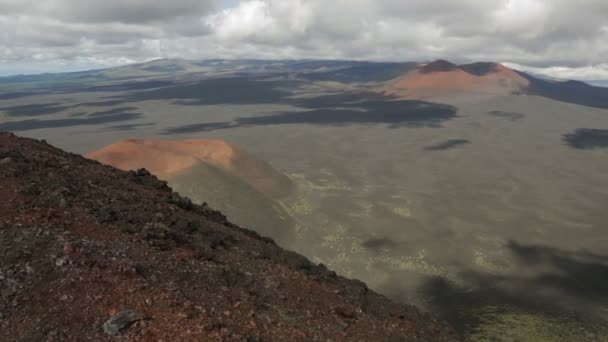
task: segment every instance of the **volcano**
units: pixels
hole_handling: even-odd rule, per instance
[[[288,177],[275,169],[269,164],[256,158],[249,153],[222,140],[195,139],[187,140],[154,140],[128,139],[110,145],[85,155],[86,157],[125,171],[143,168],[165,181],[177,191],[198,203],[207,202],[227,214],[238,224],[246,224],[259,232],[272,237],[281,242],[286,241],[293,224],[277,203],[281,199],[289,196],[293,189],[293,185]]]
[[[133,170],[144,167],[162,179],[169,179],[183,175],[196,166],[202,163],[215,167],[241,180],[261,193],[270,197],[281,197],[287,195],[292,188],[288,178],[272,168],[269,164],[230,144],[220,140],[195,139],[191,140],[152,140],[128,139],[87,154],[87,157],[123,170]]]
[[[517,72],[501,64],[484,62],[463,65],[459,66],[444,60],[440,60],[424,65],[392,81],[389,92],[394,95],[406,98],[419,98],[434,92],[456,92],[479,93],[497,95],[505,95],[523,93],[527,92],[530,86],[530,81]]]

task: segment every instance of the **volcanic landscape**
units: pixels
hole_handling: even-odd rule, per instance
[[[0,78],[0,130],[47,141],[57,147],[124,170],[148,169],[182,195],[221,211],[233,222],[276,240],[281,247],[294,250],[346,277],[360,279],[372,289],[399,302],[411,303],[452,325],[469,340],[530,340],[605,341],[608,337],[608,240],[605,230],[608,219],[608,88],[595,87],[582,82],[550,80],[488,62],[459,65],[443,60],[427,63],[380,63],[353,61],[296,60],[218,60],[196,61],[168,59],[115,68],[72,73]]]

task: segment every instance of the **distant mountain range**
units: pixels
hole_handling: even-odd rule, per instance
[[[599,80],[595,81],[587,81],[587,83],[594,86],[603,87],[608,87],[608,81],[604,81]]]
[[[445,60],[440,60],[425,64],[410,62],[405,63],[328,60],[214,60],[195,61],[179,59],[162,59],[143,63],[105,69],[66,73],[18,76],[0,78],[0,99],[8,99],[21,96],[24,90],[49,89],[73,89],[78,86],[92,89],[91,85],[96,84],[105,87],[116,87],[116,83],[128,88],[134,85],[149,88],[165,86],[176,80],[182,83],[203,78],[222,78],[256,76],[273,76],[297,80],[381,85],[389,94],[409,98],[417,98],[421,92],[454,90],[455,91],[476,92],[500,95],[513,94],[542,96],[560,101],[601,108],[608,108],[608,88],[595,86],[580,81],[564,80],[552,80],[509,68],[498,63],[486,62],[458,65]],[[604,81],[595,84],[605,85]]]

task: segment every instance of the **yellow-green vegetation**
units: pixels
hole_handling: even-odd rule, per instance
[[[508,241],[501,237],[480,234],[475,238],[478,240],[482,242],[494,245],[498,247],[503,246],[507,243],[507,242]]]
[[[313,210],[308,200],[303,196],[298,193],[286,199],[276,201],[276,205],[281,209],[280,211],[286,214],[294,224],[295,235],[296,239],[300,240],[307,233],[308,229],[304,219],[312,214]],[[299,249],[300,246],[297,243],[289,248],[296,249],[300,252],[304,253],[304,251]]]
[[[313,217],[315,210],[314,200],[338,193],[351,199],[354,209],[347,216],[358,219],[371,218],[376,209],[381,209],[405,219],[411,218],[413,214],[405,196],[393,196],[385,201],[377,202],[372,201],[360,192],[355,193],[346,183],[338,180],[327,170],[320,170],[322,178],[311,179],[301,174],[291,174],[290,177],[297,187],[297,191],[290,197],[279,202],[280,208],[296,222],[296,236],[302,241],[307,255],[313,255],[312,260],[317,263],[323,263],[343,276],[363,278],[371,286],[379,286],[396,272],[415,273],[426,276],[443,278],[456,288],[467,291],[463,280],[446,266],[434,263],[424,248],[414,255],[399,255],[398,251],[383,253],[375,253],[363,246],[364,238],[354,233],[349,225],[338,222],[328,217]],[[526,312],[513,308],[487,306],[480,308],[463,308],[459,315],[468,316],[479,322],[469,329],[467,340],[475,342],[482,341],[556,341],[608,341],[608,335],[587,329],[572,320],[559,320],[542,314]],[[498,273],[507,271],[513,267],[509,254],[505,247],[506,241],[500,237],[479,235],[477,239],[478,245],[486,247],[472,250],[473,262],[487,273]],[[310,236],[322,237],[312,242]],[[316,222],[313,227],[306,222]],[[413,253],[410,249],[402,254]]]
[[[337,225],[337,227],[333,233],[334,234],[327,235],[323,237],[324,244],[328,243],[335,244],[333,243],[343,242],[344,239],[347,231],[345,227],[341,225]]]
[[[390,266],[396,270],[414,272],[431,276],[440,276],[448,278],[449,271],[444,267],[434,265],[426,260],[426,250],[421,250],[418,255],[393,257],[381,256],[371,257],[372,262],[380,262]]]
[[[362,264],[366,264],[370,261],[365,249],[361,245],[361,241],[348,234],[348,229],[342,225],[336,224],[330,232],[323,236],[320,246],[332,251],[331,256],[321,257],[329,266],[345,276],[352,277],[355,270],[360,269]]]
[[[459,282],[451,276],[445,267],[434,265],[428,261],[425,249],[421,251],[415,256],[403,256],[375,255],[362,246],[363,242],[359,237],[350,233],[348,227],[337,222],[328,221],[315,225],[316,236],[322,236],[321,242],[317,247],[313,247],[314,261],[322,262],[343,275],[350,276],[364,270],[367,274],[376,264],[381,264],[395,271],[405,271],[434,276],[440,276]],[[297,234],[301,236],[311,229],[303,224],[309,216],[314,214],[313,208],[309,200],[312,196],[320,197],[330,192],[347,192],[353,190],[343,182],[332,180],[333,176],[328,170],[320,170],[324,177],[313,181],[301,174],[290,174],[289,176],[297,187],[295,195],[279,203],[283,208],[297,223]],[[373,203],[360,197],[354,204],[358,209],[354,212],[349,213],[349,216],[359,218],[370,217],[375,205],[383,206],[396,215],[407,219],[412,216],[410,208],[404,205],[398,206],[393,202]],[[407,201],[400,200],[401,205]]]
[[[283,212],[286,212],[289,217],[296,222],[296,235],[301,238],[309,229],[305,223],[313,214],[313,207],[310,202],[309,198],[314,195],[318,196],[322,196],[327,193],[333,191],[349,191],[350,189],[341,182],[337,182],[333,183],[326,179],[314,182],[310,180],[303,174],[292,174],[288,175],[296,186],[296,190],[294,194],[288,198],[277,201]],[[330,172],[326,170],[320,170],[325,176],[332,176]]]
[[[397,208],[393,208],[393,212],[397,215],[406,218],[410,218],[412,215],[411,211],[409,207],[395,207]]]
[[[403,218],[412,218],[412,211],[408,204],[407,198],[402,195],[394,195],[390,197],[395,201],[383,201],[376,204],[380,205],[389,210],[394,214]]]
[[[304,215],[310,214],[311,210],[312,211],[307,201],[303,198],[299,198],[297,201],[293,202],[281,200],[276,200],[275,207],[279,208],[278,212],[282,212],[294,223],[293,227],[296,239],[298,240],[302,238],[307,232],[307,227],[300,218]],[[304,253],[304,251],[298,248],[302,246],[294,245],[288,247],[292,249],[298,250],[300,253]]]
[[[524,312],[516,312],[509,309],[502,310],[493,306],[482,308],[479,312],[471,313],[479,316],[482,321],[480,325],[466,339],[472,342],[491,341],[505,342],[509,341],[528,342],[559,342],[608,341],[608,335],[606,331],[592,331],[591,329],[571,320],[562,320],[539,314]]]
[[[480,267],[484,269],[484,271],[491,273],[498,273],[503,272],[508,270],[512,267],[511,263],[506,261],[504,256],[502,256],[500,251],[492,253],[494,254],[498,254],[494,257],[490,257],[484,252],[480,250],[475,249],[473,252],[473,259],[475,264]],[[497,259],[497,257],[502,259]]]
[[[312,213],[312,208],[310,204],[307,199],[306,199],[302,197],[292,203],[291,209],[292,209],[294,213],[302,215],[308,215]]]
[[[303,174],[290,174],[288,175],[296,185],[297,184],[299,190],[302,190],[306,192],[315,191],[319,191],[321,195],[325,192],[336,191],[352,191],[352,188],[347,185],[343,182],[338,180],[333,181],[326,179],[318,180],[314,182],[310,180]]]
[[[370,202],[364,201],[360,200],[362,201],[356,201],[355,204],[360,208],[356,212],[352,212],[348,214],[349,216],[354,217],[362,218],[365,217],[369,217],[373,208],[374,204]]]
[[[365,270],[368,274],[375,265],[381,264],[395,271],[407,271],[432,276],[440,276],[450,280],[456,285],[460,284],[457,278],[450,274],[447,268],[435,265],[428,261],[425,249],[421,250],[417,255],[409,256],[399,256],[373,255],[366,249],[362,245],[362,241],[348,234],[348,228],[338,224],[331,231],[331,233],[324,235],[321,246],[335,252],[329,260],[322,260],[331,267],[348,276],[351,276],[355,270]]]
[[[414,255],[375,254],[363,246],[363,240],[349,230],[349,226],[325,218],[312,227],[306,226],[307,219],[315,214],[310,198],[318,198],[330,192],[347,192],[352,190],[343,183],[329,181],[332,177],[323,171],[324,179],[312,181],[301,175],[291,175],[292,180],[298,187],[298,192],[290,198],[280,203],[286,213],[299,222],[296,226],[298,236],[304,238],[314,229],[314,236],[321,236],[321,241],[309,251],[315,263],[323,263],[343,276],[362,278],[372,287],[380,285],[395,272],[409,272],[446,279],[451,285],[462,290],[467,290],[463,281],[447,267],[435,264],[429,260],[428,252],[423,249]],[[468,316],[480,321],[467,332],[466,340],[474,342],[489,341],[553,342],[608,341],[607,328],[598,332],[572,320],[562,320],[538,313],[524,312],[516,308],[492,306],[486,306],[481,308],[463,308],[459,315]],[[488,273],[498,273],[510,270],[513,266],[505,245],[506,241],[500,237],[480,235],[476,238],[485,248],[473,249],[472,254],[474,263]],[[351,196],[357,211],[349,213],[349,217],[362,218],[371,217],[375,206],[380,206],[403,218],[411,218],[412,214],[405,198],[392,201],[374,203],[358,193],[358,196]],[[403,251],[408,254],[413,251]]]
[[[283,209],[289,213],[292,217],[298,215],[307,215],[312,214],[312,208],[308,200],[304,197],[299,196],[293,199],[289,199],[284,201],[279,201],[279,203]]]

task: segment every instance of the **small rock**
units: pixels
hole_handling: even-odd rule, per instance
[[[5,165],[10,163],[14,160],[11,159],[13,158],[7,157],[0,160],[0,165]]]
[[[66,334],[62,332],[56,330],[52,330],[47,336],[47,342],[64,341],[68,340]]]
[[[55,265],[59,267],[63,266],[63,265],[67,264],[67,259],[65,258],[59,258],[55,260]]]
[[[35,269],[31,266],[29,265],[30,264],[26,265],[25,269],[27,274],[33,274],[35,271]]]
[[[69,299],[68,295],[64,295],[66,294],[62,295],[59,299],[61,301],[67,301]]]
[[[131,310],[127,310],[120,312],[104,323],[103,328],[104,332],[109,335],[115,335],[135,322],[143,319],[144,317],[141,313]]]
[[[63,251],[66,253],[73,253],[75,249],[74,250],[74,246],[71,243],[67,242],[66,242],[63,247]]]
[[[170,201],[174,204],[181,208],[186,210],[190,210],[192,209],[194,205],[191,201],[190,199],[183,197],[177,193],[173,192]]]
[[[147,170],[144,168],[140,169],[139,168],[136,172],[136,175],[139,177],[146,177],[151,176],[151,173]]]
[[[349,308],[343,307],[336,307],[334,310],[335,313],[343,318],[352,319],[356,318],[356,312],[353,310]]]

